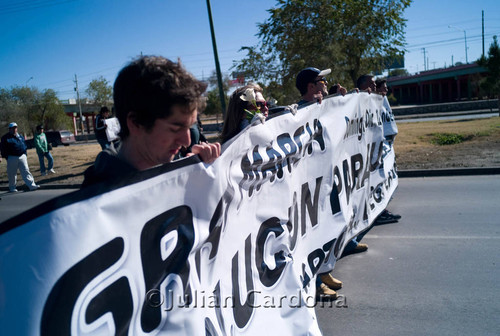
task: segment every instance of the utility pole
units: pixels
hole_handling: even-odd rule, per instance
[[[77,98],[79,110],[80,122],[80,130],[82,135],[84,134],[83,121],[83,117],[82,112],[80,99],[79,92],[77,76],[75,73],[75,86],[74,90],[75,90],[77,94]]]
[[[211,11],[210,0],[207,0],[207,7],[210,27],[213,47],[214,55],[218,85],[223,118],[224,120],[226,108],[224,93],[222,81],[222,77],[220,67],[218,55],[215,35]]]
[[[426,52],[425,48],[422,48],[424,56],[424,71],[428,70],[427,69],[426,62]]]
[[[485,50],[484,35],[484,10],[482,10],[482,55],[484,59]]]
[[[450,25],[447,27],[452,28],[461,31],[465,32],[464,33],[465,48],[465,52],[466,64],[468,64],[468,53],[467,42],[466,33],[465,29],[462,29],[462,28]]]

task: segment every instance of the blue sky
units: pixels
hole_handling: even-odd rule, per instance
[[[76,73],[81,95],[91,80],[103,76],[112,84],[117,73],[126,63],[141,53],[162,55],[172,59],[180,58],[188,70],[201,79],[210,75],[215,68],[206,5],[206,0],[30,0],[0,0],[0,88],[28,85],[42,89],[51,88],[57,91],[60,99],[75,98],[74,83]],[[448,66],[453,62],[465,62],[465,42],[463,30],[466,30],[469,63],[482,54],[481,25],[481,10],[485,12],[485,51],[486,53],[494,35],[500,36],[500,6],[493,0],[480,0],[472,2],[457,1],[415,0],[404,16],[408,19],[406,32],[407,52],[405,59],[407,69],[412,73],[424,70],[424,47],[430,69]],[[224,73],[230,73],[233,61],[243,57],[245,53],[239,52],[240,47],[257,44],[257,23],[264,22],[268,17],[267,10],[275,5],[276,0],[254,0],[250,2],[238,0],[211,0],[211,4],[221,68]]]

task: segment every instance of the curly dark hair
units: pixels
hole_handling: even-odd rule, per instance
[[[170,117],[172,106],[182,106],[187,114],[200,107],[203,101],[202,94],[206,90],[207,84],[197,79],[180,64],[171,61],[161,56],[141,56],[124,67],[119,73],[114,83],[113,96],[116,114],[121,127],[120,136],[122,140],[127,138],[129,134],[127,123],[127,115],[132,112],[136,123],[143,126],[147,129],[151,129],[157,119]]]

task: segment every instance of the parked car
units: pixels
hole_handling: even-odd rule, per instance
[[[74,134],[67,130],[62,130],[58,131],[46,131],[45,133],[47,140],[48,143],[52,145],[52,147],[56,147],[59,145],[69,146],[71,144],[76,142]],[[34,139],[33,139],[26,140],[27,149],[34,148]]]
[[[69,146],[71,144],[76,142],[74,134],[69,131],[65,130],[62,130],[58,131],[49,131],[45,132],[47,138],[47,142],[51,144],[52,144],[53,147],[57,147],[59,145]]]

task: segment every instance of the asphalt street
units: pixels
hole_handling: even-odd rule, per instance
[[[499,335],[500,325],[500,289],[498,283],[500,276],[500,210],[498,204],[500,197],[500,175],[489,175],[400,179],[399,186],[388,209],[403,216],[399,223],[374,226],[362,240],[370,246],[367,252],[348,256],[338,261],[332,274],[344,282],[344,287],[337,292],[345,298],[348,308],[315,308],[323,335]]]
[[[427,121],[450,120],[461,120],[489,118],[499,116],[498,112],[493,113],[473,114],[456,115],[450,116],[423,117],[419,118],[404,118],[404,116],[400,116],[396,121],[398,123],[402,123],[423,122]]]
[[[4,192],[0,192],[0,214],[0,223],[12,217],[48,200],[65,194],[77,189],[50,189],[44,190],[43,187],[36,191],[21,191],[14,193]]]
[[[344,282],[344,287],[337,292],[344,298],[337,305],[333,302],[331,307],[316,306],[318,322],[324,335],[441,335],[497,335],[500,328],[500,292],[498,282],[500,278],[500,211],[497,203],[500,198],[500,175],[459,176],[416,178],[400,178],[398,190],[389,206],[390,210],[403,216],[399,223],[374,226],[362,241],[369,245],[368,252],[347,256],[337,262],[333,275]],[[35,192],[2,193],[0,204],[0,222],[49,199],[73,191],[69,189],[59,190],[39,190]]]

